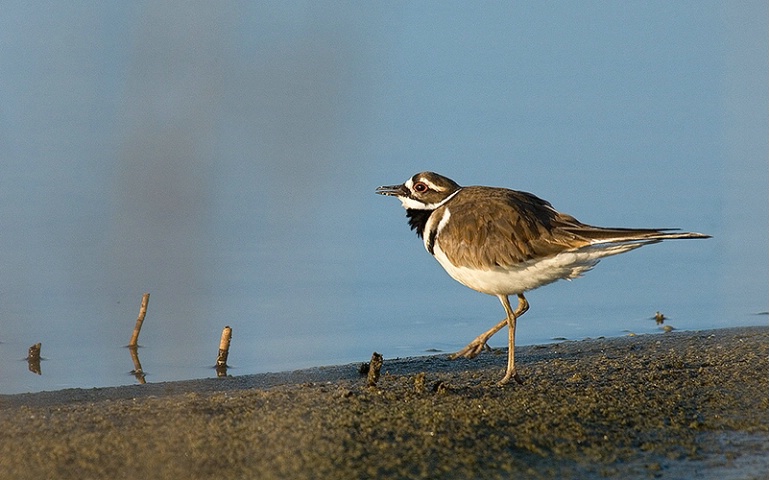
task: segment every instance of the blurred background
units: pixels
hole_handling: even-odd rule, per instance
[[[583,279],[547,286],[528,295],[532,308],[518,325],[518,344],[660,332],[652,317],[659,310],[675,328],[689,330],[765,324],[769,321],[769,131],[767,2],[663,1],[487,2],[470,7],[464,2],[5,2],[0,20],[0,393],[135,384],[128,344],[144,291],[152,294],[138,352],[149,382],[212,376],[221,328],[232,325],[231,376],[367,360],[375,349],[388,358],[456,351],[504,316],[497,299],[469,290],[449,278],[408,228],[400,202],[373,194],[377,185],[401,183],[418,171],[435,170],[465,185],[484,184],[531,191],[584,222],[607,226],[675,227],[712,234],[711,240],[670,242],[605,260]],[[42,376],[27,371],[27,347],[42,342]],[[491,345],[507,345],[502,334]]]

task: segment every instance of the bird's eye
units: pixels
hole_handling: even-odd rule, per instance
[[[423,193],[429,190],[429,188],[426,184],[422,182],[417,182],[419,183],[414,184],[413,188],[416,192],[421,193]]]

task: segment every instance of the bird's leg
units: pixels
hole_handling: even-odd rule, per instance
[[[470,358],[474,358],[485,349],[490,349],[487,344],[488,340],[497,332],[507,325],[508,325],[508,319],[507,317],[489,330],[480,335],[461,350],[450,356],[451,359],[456,359],[461,357]],[[523,294],[518,294],[518,305],[514,315],[517,318],[524,314],[528,310],[529,305]]]
[[[517,316],[510,306],[509,300],[506,295],[500,295],[498,296],[506,312],[507,316],[509,348],[508,349],[508,360],[506,372],[503,378],[500,380],[499,385],[503,385],[509,382],[512,377],[517,383],[522,384],[522,380],[516,371],[515,366],[514,348],[515,346],[515,333]],[[526,302],[522,295],[519,295],[519,307],[522,299]]]

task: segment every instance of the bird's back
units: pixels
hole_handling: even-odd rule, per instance
[[[441,249],[453,265],[479,269],[509,268],[523,263],[589,247],[599,251],[602,245],[613,246],[636,243],[645,244],[671,238],[707,238],[707,235],[677,232],[661,229],[605,228],[582,223],[572,216],[556,211],[550,203],[530,193],[502,188],[474,186],[462,188],[457,195],[437,210],[435,214],[442,215],[441,208],[450,211],[450,217],[437,239]],[[605,249],[606,256],[628,250]]]

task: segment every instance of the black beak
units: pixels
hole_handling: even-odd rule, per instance
[[[401,185],[381,186],[376,189],[376,193],[381,195],[401,197],[404,196],[408,196],[409,192],[405,185]]]

